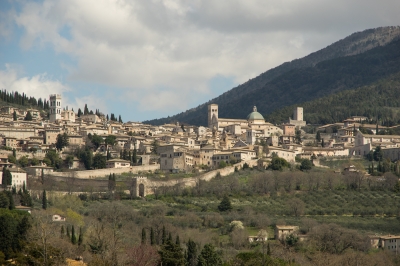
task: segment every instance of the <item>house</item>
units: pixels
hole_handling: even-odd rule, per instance
[[[249,243],[256,242],[266,242],[268,239],[268,234],[265,230],[261,229],[263,230],[260,230],[256,236],[248,236],[248,239]]]
[[[283,124],[281,127],[283,131],[283,135],[288,136],[295,136],[295,125],[291,124]]]
[[[121,159],[111,159],[106,162],[106,168],[129,168],[130,166],[130,161],[125,160]]]
[[[395,253],[398,254],[399,251],[400,253],[400,237],[399,235],[395,236],[393,235],[389,235],[387,236],[381,236],[379,242],[378,247],[380,247],[384,249],[386,249]]]
[[[276,225],[275,230],[275,240],[285,241],[286,236],[293,234],[297,234],[299,230],[299,226],[281,225]]]
[[[66,218],[60,215],[56,214],[55,213],[52,217],[52,221],[59,222],[65,222],[66,220]]]
[[[23,169],[19,168],[8,168],[8,169],[11,173],[12,177],[12,181],[11,186],[14,187],[14,185],[17,189],[23,187],[24,184],[27,185],[27,174]]]

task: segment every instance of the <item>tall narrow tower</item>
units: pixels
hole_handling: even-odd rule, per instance
[[[54,122],[61,119],[61,110],[62,112],[61,105],[61,95],[59,94],[51,94],[50,97],[50,122]]]
[[[301,107],[296,107],[296,109],[294,109],[294,115],[293,120],[302,121],[303,121],[303,108]]]
[[[209,128],[213,128],[213,120],[212,122],[214,115],[217,121],[218,121],[218,105],[216,104],[211,104],[209,105],[208,106],[208,126]],[[218,125],[214,125],[216,126],[217,129],[218,127]]]

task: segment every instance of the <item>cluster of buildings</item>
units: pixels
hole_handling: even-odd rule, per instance
[[[107,161],[107,168],[122,168],[131,166],[132,162],[120,158],[121,151],[135,151],[139,159],[133,164],[160,164],[160,170],[175,172],[196,169],[214,169],[224,165],[252,159],[259,159],[259,166],[267,166],[273,153],[293,164],[297,157],[311,159],[321,157],[366,155],[377,146],[381,146],[385,156],[394,161],[400,159],[400,135],[376,135],[376,125],[365,124],[366,117],[353,117],[339,123],[319,127],[324,145],[315,141],[315,134],[308,134],[301,129],[307,124],[303,119],[303,108],[298,106],[285,124],[277,125],[266,122],[255,106],[245,119],[231,119],[219,117],[219,106],[211,103],[208,107],[208,126],[191,126],[175,124],[167,124],[160,126],[147,125],[139,122],[128,122],[124,123],[107,120],[104,115],[90,114],[79,115],[72,110],[62,107],[62,96],[54,93],[49,99],[50,107],[48,117],[42,117],[41,111],[31,109],[32,121],[27,121],[23,119],[27,111],[8,106],[0,108],[0,142],[5,156],[13,150],[20,156],[36,157],[41,161],[49,150],[54,150],[58,134],[67,134],[70,143],[62,152],[68,152],[84,146],[90,142],[89,136],[97,135],[105,139],[112,134],[117,142],[113,146],[102,144],[94,152],[104,154],[110,152],[112,159]],[[74,157],[74,162],[69,168],[76,169],[83,168],[78,159]],[[7,156],[2,157],[2,165],[13,166],[7,160]],[[357,129],[361,126],[373,134],[364,134]],[[380,125],[379,130],[386,129]]]

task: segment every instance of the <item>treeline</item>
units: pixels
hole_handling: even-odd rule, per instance
[[[400,123],[400,112],[395,109],[400,107],[400,99],[397,94],[400,90],[400,73],[395,74],[368,86],[364,86],[357,89],[344,91],[328,96],[300,104],[304,109],[304,120],[311,124],[328,124],[342,121],[352,116],[365,116],[370,119],[369,123],[378,123],[385,126],[392,126]],[[266,120],[272,123],[278,124],[288,120],[288,117],[292,117],[293,111],[297,105],[292,105],[278,110],[270,114],[265,115]]]
[[[9,92],[6,90],[1,90],[0,93],[0,98],[3,102],[8,103],[35,108],[44,109],[44,110],[48,110],[50,105],[49,101],[41,98],[37,99],[34,97],[29,97],[25,94],[23,93],[21,94],[17,92]]]

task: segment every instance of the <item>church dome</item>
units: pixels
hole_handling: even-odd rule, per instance
[[[253,108],[253,112],[248,115],[247,120],[249,121],[260,120],[265,121],[264,117],[258,112],[257,113],[257,109],[255,105]]]

